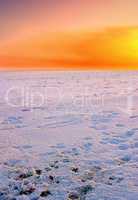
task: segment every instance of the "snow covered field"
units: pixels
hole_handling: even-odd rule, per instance
[[[0,75],[0,200],[11,200],[15,199],[20,200],[35,200],[39,199],[58,200],[74,199],[89,200],[136,200],[138,196],[138,96],[138,72],[1,72]]]

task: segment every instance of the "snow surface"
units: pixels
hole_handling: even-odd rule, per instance
[[[83,199],[94,200],[99,200],[103,199],[110,200],[136,200],[138,196],[138,99],[138,72],[0,72],[0,200],[11,199],[10,195],[19,199],[43,199],[39,194],[44,182],[47,182],[48,186],[52,192],[52,195],[48,195],[47,199],[61,200],[68,199],[68,192],[72,192],[74,188],[83,186],[87,183],[93,186],[94,190],[88,192],[88,194],[82,195]],[[52,173],[54,177],[60,179],[59,184],[53,183],[49,183],[45,178],[45,172],[42,173],[41,181],[35,185],[36,191],[28,195],[22,195],[14,192],[14,189],[9,186],[9,182],[19,185],[23,180],[17,180],[17,168],[20,171],[37,168],[44,170],[45,167],[49,167],[50,163],[55,161],[59,163],[51,172],[47,172],[48,174]],[[86,173],[92,170],[96,175],[90,180]],[[71,168],[75,166],[80,170],[77,174],[72,174]],[[34,178],[28,178],[29,183],[34,184],[35,175]],[[82,175],[87,181],[82,183]],[[95,171],[95,167],[100,167],[99,171]],[[6,194],[1,194],[6,187]]]

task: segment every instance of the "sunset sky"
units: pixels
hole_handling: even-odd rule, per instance
[[[0,70],[23,69],[49,69],[107,69],[138,69],[138,0],[0,0]]]

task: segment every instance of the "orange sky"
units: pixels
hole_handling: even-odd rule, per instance
[[[4,70],[15,69],[55,69],[110,69],[138,69],[138,11],[137,13],[138,4],[138,0],[69,0],[24,0],[20,1],[0,0],[0,69]]]

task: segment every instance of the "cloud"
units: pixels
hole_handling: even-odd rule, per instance
[[[11,66],[22,66],[26,67],[30,66],[36,68],[45,68],[49,67],[54,68],[69,68],[73,69],[90,68],[90,69],[97,68],[126,68],[131,67],[138,68],[138,27],[115,27],[113,28],[108,28],[97,32],[87,31],[69,32],[65,32],[46,34],[41,34],[34,37],[28,38],[14,42],[2,49],[3,54],[1,56],[0,61],[0,65]]]

